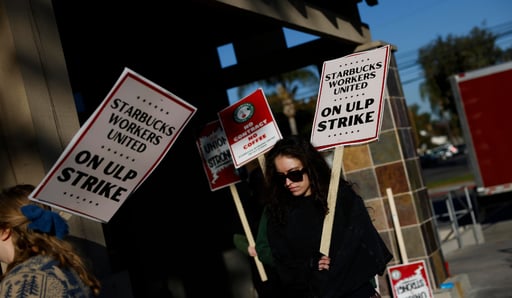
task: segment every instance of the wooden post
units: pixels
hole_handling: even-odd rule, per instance
[[[242,223],[243,228],[246,236],[248,240],[249,246],[255,246],[255,242],[246,216],[237,190],[235,184],[230,184],[230,188],[237,210]],[[262,281],[266,281],[268,279],[263,265],[256,255],[254,258],[259,273]]]
[[[320,249],[321,253],[327,256],[329,255],[329,250],[332,233],[332,227],[333,223],[336,204],[337,194],[339,185],[339,181],[341,174],[342,163],[343,157],[343,146],[335,147],[332,166],[328,197],[328,202],[329,212],[326,216],[324,220],[321,242]]]
[[[402,261],[403,264],[408,264],[408,258],[400,225],[399,220],[397,213],[396,206],[394,200],[393,194],[391,188],[387,188],[386,190],[388,198],[392,216],[394,227],[398,242]]]

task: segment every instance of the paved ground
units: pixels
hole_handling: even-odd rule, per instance
[[[468,245],[445,254],[445,259],[448,263],[451,276],[462,274],[467,274],[471,286],[467,298],[508,298],[512,297],[512,220],[505,220],[492,223],[486,223],[482,225],[482,229],[485,242],[481,244],[476,244]]]
[[[467,274],[471,286],[467,298],[512,298],[512,193],[509,192],[489,197],[481,197],[477,199],[476,207],[483,237],[483,241],[475,240],[473,230],[467,231],[465,244],[460,249],[458,243],[454,249],[452,242],[443,244],[444,259],[448,262],[450,274],[454,276],[461,274]]]

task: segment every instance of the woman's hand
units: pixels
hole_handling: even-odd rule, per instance
[[[248,254],[253,257],[256,257],[257,255],[257,254],[256,250],[254,246],[248,246]]]
[[[320,271],[325,270],[329,270],[330,264],[330,257],[326,256],[321,256],[318,263],[318,270]]]

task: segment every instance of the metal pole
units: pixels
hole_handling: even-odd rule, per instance
[[[476,241],[479,245],[481,243],[480,238],[477,232],[476,227],[476,223],[477,225],[476,219],[472,205],[471,198],[467,187],[464,187],[464,190],[468,207],[469,209],[473,225],[473,234]]]
[[[450,191],[448,194],[448,198],[446,202],[446,204],[451,224],[452,228],[452,230],[454,233],[457,240],[458,246],[460,249],[462,246],[462,240],[459,233],[458,219],[455,213],[454,207],[452,199],[452,195]]]

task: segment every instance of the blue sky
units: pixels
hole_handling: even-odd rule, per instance
[[[421,74],[422,70],[420,66],[415,64],[419,49],[434,41],[439,37],[444,39],[450,34],[454,36],[467,36],[474,27],[485,28],[496,34],[510,32],[497,40],[497,44],[503,49],[512,47],[512,0],[423,0],[380,0],[376,6],[368,6],[364,0],[358,4],[362,21],[369,25],[373,40],[380,40],[395,45],[398,49],[395,53],[406,100],[407,105],[418,104],[421,112],[430,112],[430,106],[427,99],[420,99],[419,85],[423,80]],[[284,29],[288,47],[311,40],[314,36]],[[233,55],[232,48],[228,46],[218,50],[222,59],[228,65],[236,62],[236,58],[230,59]],[[227,91],[231,103],[239,100],[235,89]]]
[[[416,59],[419,48],[423,47],[434,41],[440,36],[444,39],[447,35],[458,36],[468,35],[472,28],[477,27],[488,29],[494,33],[498,32],[505,33],[508,29],[510,33],[504,37],[497,40],[497,44],[504,49],[512,47],[512,0],[432,0],[428,1],[408,0],[379,0],[376,6],[368,6],[364,0],[358,5],[362,21],[369,25],[373,40],[380,40],[394,45],[399,49],[395,53],[407,104],[420,104],[420,112],[429,112],[430,108],[427,99],[421,100],[419,92],[419,85],[422,81],[420,66],[404,68],[400,66],[411,65]]]

